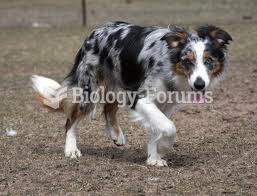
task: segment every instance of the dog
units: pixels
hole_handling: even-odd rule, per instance
[[[49,89],[55,93],[61,88],[66,87],[68,95],[64,98],[59,100],[60,105],[59,109],[67,115],[66,128],[65,156],[72,158],[80,157],[81,153],[77,146],[76,137],[77,133],[76,128],[80,120],[91,113],[96,108],[96,103],[87,100],[86,96],[98,90],[101,85],[108,91],[114,91],[135,92],[136,94],[134,101],[127,101],[127,105],[132,114],[132,120],[141,122],[150,133],[150,138],[147,148],[148,157],[146,161],[147,165],[156,166],[168,166],[160,150],[162,146],[170,147],[174,144],[176,135],[176,128],[174,124],[170,119],[172,113],[177,103],[158,102],[156,98],[156,92],[161,91],[165,93],[177,91],[178,92],[187,91],[196,92],[202,94],[221,79],[228,65],[228,51],[227,46],[233,38],[225,31],[218,27],[211,25],[203,25],[191,31],[179,26],[170,26],[166,28],[156,26],[144,27],[135,25],[125,22],[118,21],[108,23],[95,29],[85,40],[82,46],[76,55],[73,67],[61,84],[51,79],[36,75],[31,76],[33,87],[40,101],[45,104],[47,99],[49,102]],[[125,137],[117,119],[116,114],[119,108],[116,99],[113,103],[103,103],[103,112],[106,122],[106,130],[116,145],[120,146],[125,144]],[[82,97],[83,101],[74,103],[71,97],[73,87],[78,87],[82,89]],[[152,92],[153,86],[156,90],[151,97],[146,94],[147,91]]]

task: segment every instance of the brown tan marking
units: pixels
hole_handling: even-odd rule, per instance
[[[182,57],[191,61],[191,62],[195,62],[195,54],[194,53],[190,51],[189,53],[188,51],[185,57]]]
[[[222,63],[216,62],[214,65],[213,69],[208,71],[208,73],[210,77],[210,78],[214,78],[215,77],[220,73],[224,66],[224,64]]]
[[[214,59],[213,69],[212,70],[208,70],[208,74],[210,78],[214,78],[215,77],[219,74],[223,67],[224,66],[223,63],[218,62],[218,60],[216,59]],[[208,51],[205,51],[203,55],[203,59],[205,60],[211,57],[210,56],[210,55]]]
[[[121,128],[119,127],[119,123],[117,118],[116,115],[117,112],[119,108],[118,109],[118,104],[116,101],[115,103],[109,104],[108,103],[104,105],[104,113],[107,125],[108,127],[108,125],[112,126],[117,136],[117,139],[121,133],[122,135],[121,131]],[[114,140],[114,143],[119,146],[122,145],[117,143],[117,140]]]
[[[209,58],[210,56],[209,52],[208,51],[204,51],[203,58],[205,60]]]
[[[180,32],[173,33],[169,33],[162,38],[167,41],[167,42],[171,48],[175,48],[179,46],[180,44],[184,44],[185,43],[188,36],[188,33],[184,31],[178,31]]]
[[[172,71],[177,74],[179,75],[186,76],[184,77],[189,78],[193,71],[191,70],[193,69],[187,69],[183,66],[181,61],[179,62],[175,65],[175,66]],[[189,53],[188,51],[186,55],[182,57],[183,60],[187,60],[186,59],[192,62],[193,64],[195,61],[195,57],[194,53],[190,51]]]
[[[184,68],[181,64],[181,62],[177,62],[179,63],[175,64],[174,69],[173,67],[172,72],[178,75],[185,76],[183,77],[189,78],[192,73],[193,73],[192,69],[188,69]]]

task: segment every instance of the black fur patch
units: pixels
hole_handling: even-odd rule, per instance
[[[94,52],[93,54],[96,54],[94,55],[98,54],[100,49],[99,50],[99,46],[98,39],[95,40],[94,49],[93,48]]]
[[[129,24],[129,23],[122,21],[118,21],[114,22],[114,25],[117,25],[126,24],[124,25],[128,24]]]
[[[92,46],[90,43],[85,43],[85,47],[84,45],[86,51],[87,51],[91,50]]]
[[[95,31],[93,31],[88,38],[89,40],[93,39],[95,35]]]
[[[105,47],[101,50],[100,55],[100,64],[102,64],[103,65],[107,57],[109,52],[108,48]]]
[[[107,45],[110,46],[112,45],[114,41],[120,39],[120,37],[123,31],[124,30],[120,29],[119,30],[109,35],[108,39],[107,40]]]
[[[111,70],[115,69],[114,68],[114,65],[111,57],[108,57],[106,60],[106,66]]]
[[[152,68],[154,66],[155,62],[154,58],[152,57],[150,57],[149,62],[149,66],[148,64],[149,68]]]
[[[135,90],[137,90],[141,84],[142,80],[146,77],[145,76],[146,71],[142,65],[142,64],[137,61],[138,57],[138,56],[144,45],[144,41],[146,36],[151,32],[151,29],[147,29],[139,26],[130,26],[132,27],[127,27],[129,28],[129,32],[124,39],[120,42],[118,46],[122,45],[123,47],[120,54],[121,66],[121,77],[123,84],[126,89]]]
[[[154,42],[150,44],[148,50],[154,47],[156,43]]]
[[[157,65],[159,67],[164,66],[164,65],[162,62],[158,62]]]
[[[220,61],[224,61],[225,56],[224,55],[223,49],[221,48],[216,47],[212,42],[208,43],[206,46],[206,50],[210,52],[211,56],[215,57],[216,58]]]

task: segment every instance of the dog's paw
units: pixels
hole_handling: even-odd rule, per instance
[[[111,129],[107,129],[106,131],[109,135],[112,140],[113,140],[114,144],[118,146],[122,146],[125,145],[125,137],[122,130],[121,129],[117,132],[120,134],[116,134],[118,133],[112,128]]]
[[[148,164],[146,165],[161,167],[167,167],[168,165],[166,161],[164,159],[158,158],[149,157],[146,162]]]
[[[116,138],[118,139],[113,139],[114,143],[118,146],[122,146],[125,145],[125,137],[122,131],[120,131],[120,133],[118,137]]]
[[[78,158],[82,156],[82,155],[79,149],[77,148],[73,148],[75,149],[65,149],[65,156],[73,159],[76,158]]]

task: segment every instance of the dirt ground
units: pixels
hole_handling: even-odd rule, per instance
[[[49,0],[31,1],[27,0],[13,1],[1,0],[0,5],[0,114],[0,195],[46,195],[53,194],[62,195],[66,194],[95,195],[257,195],[257,60],[256,56],[257,36],[257,5],[255,0],[238,1],[240,0],[194,1],[179,0],[175,1],[133,0],[128,4],[120,0],[105,1],[101,0],[97,1],[89,0],[89,27],[86,29],[79,26],[79,14],[73,11],[79,8],[80,1],[71,1],[65,0],[54,3]],[[167,156],[169,167],[163,168],[149,167],[145,165],[147,133],[141,126],[128,121],[126,111],[120,114],[121,126],[125,131],[127,142],[124,147],[117,147],[105,136],[103,119],[100,115],[96,121],[86,119],[80,124],[79,147],[84,155],[78,160],[71,160],[64,157],[64,114],[52,113],[38,105],[34,99],[28,78],[33,74],[40,74],[61,81],[70,68],[74,57],[84,38],[94,25],[109,20],[125,20],[140,24],[166,25],[173,23],[192,28],[200,24],[213,23],[229,31],[235,41],[229,47],[231,64],[225,78],[214,91],[214,103],[204,105],[184,106],[172,116],[178,131],[176,144]],[[30,23],[34,21],[51,24],[52,28],[32,28]],[[17,136],[9,137],[5,135],[5,128],[17,129]]]

